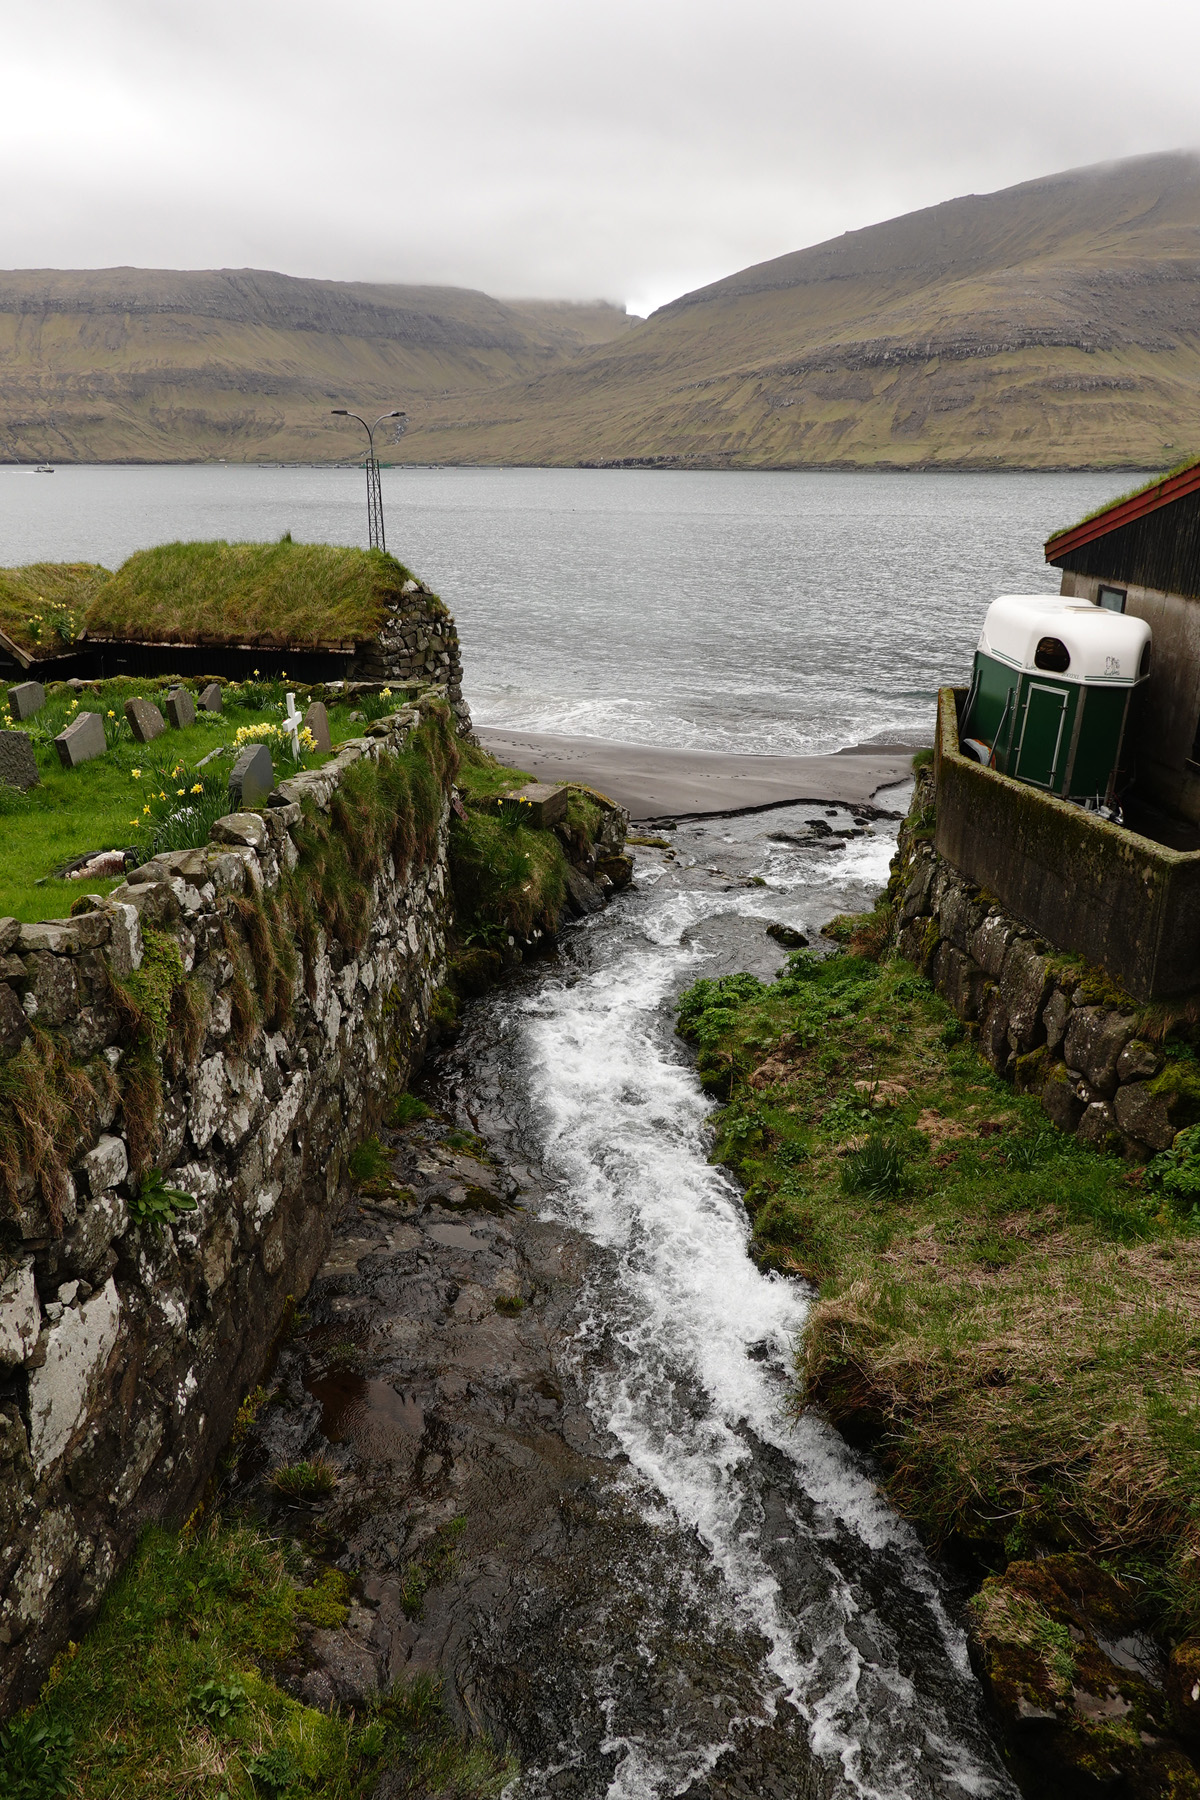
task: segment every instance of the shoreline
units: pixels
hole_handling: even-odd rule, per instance
[[[575,782],[595,788],[627,810],[635,823],[654,823],[668,819],[730,816],[801,803],[868,806],[877,791],[910,778],[914,753],[928,746],[918,743],[894,742],[859,744],[827,755],[764,755],[643,745],[580,736],[484,727],[474,733],[485,750],[507,765],[527,770],[540,782]]]

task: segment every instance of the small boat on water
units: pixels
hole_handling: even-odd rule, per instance
[[[46,464],[36,466],[35,472],[40,473],[53,474],[55,471],[52,465]]]

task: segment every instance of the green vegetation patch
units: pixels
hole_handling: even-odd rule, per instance
[[[0,569],[0,630],[24,651],[41,655],[59,654],[70,648],[86,625],[89,610],[100,588],[112,578],[102,566],[85,563],[39,563],[20,567]]]
[[[0,1796],[37,1800],[68,1794],[83,1800],[160,1800],[164,1795],[283,1799],[366,1800],[389,1770],[389,1791],[399,1797],[445,1794],[472,1800],[499,1795],[516,1768],[484,1744],[464,1744],[442,1710],[436,1683],[419,1679],[355,1713],[317,1711],[290,1697],[274,1677],[279,1664],[305,1659],[304,1624],[339,1624],[346,1615],[347,1582],[339,1572],[314,1565],[297,1544],[269,1538],[250,1525],[217,1520],[195,1534],[152,1530],[106,1599],[97,1623],[82,1643],[60,1657],[36,1707],[10,1721],[0,1737]]]
[[[375,636],[385,620],[388,602],[398,600],[403,583],[413,578],[410,571],[386,553],[319,544],[298,544],[287,537],[275,544],[214,541],[167,544],[133,554],[96,594],[86,616],[90,635],[164,643],[235,644],[295,648],[350,644]]]
[[[1200,1147],[1189,1134],[1146,1169],[1132,1169],[1053,1130],[1035,1099],[1016,1095],[987,1068],[933,988],[902,961],[839,953],[822,962],[799,951],[772,984],[744,974],[695,984],[681,999],[678,1029],[698,1048],[700,1076],[726,1103],[718,1114],[716,1155],[739,1173],[754,1226],[753,1248],[762,1265],[808,1278],[818,1288],[798,1364],[797,1406],[819,1403],[850,1437],[876,1446],[891,1496],[938,1545],[952,1541],[993,1565],[1031,1550],[1080,1550],[1138,1576],[1173,1629],[1200,1625]]]
[[[196,723],[180,732],[169,728],[148,746],[134,742],[123,710],[127,699],[143,695],[163,709],[166,689],[179,683],[121,678],[95,685],[79,697],[62,683],[51,686],[44,709],[19,727],[31,736],[40,782],[24,794],[0,784],[0,915],[31,921],[63,917],[83,891],[105,893],[125,877],[121,872],[82,881],[60,878],[56,872],[91,851],[125,850],[136,863],[162,852],[205,844],[213,822],[231,810],[227,787],[232,755],[204,760],[224,744],[236,749],[241,741],[266,741],[280,779],[296,770],[289,743],[283,743],[284,682],[225,683],[222,714],[197,713]],[[62,768],[53,740],[81,711],[100,713],[109,745],[105,754],[70,770]],[[359,730],[342,707],[329,714],[335,746]],[[301,767],[317,767],[327,758],[302,746]],[[8,719],[7,710],[0,706],[0,729]],[[200,683],[182,683],[195,694]]]

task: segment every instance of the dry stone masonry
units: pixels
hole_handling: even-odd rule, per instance
[[[449,792],[429,860],[398,877],[389,858],[372,882],[366,940],[356,954],[318,930],[312,959],[293,977],[288,1028],[258,1027],[247,1011],[266,990],[253,939],[286,870],[296,867],[303,800],[326,816],[350,767],[403,749],[423,719],[445,718],[445,701],[432,696],[377,723],[321,768],[281,784],[266,809],[219,820],[206,847],[158,856],[77,917],[35,925],[0,919],[0,1049],[11,1054],[42,1027],[62,1033],[77,1059],[107,1064],[127,1085],[98,1088],[92,1127],[56,1196],[22,1165],[15,1207],[0,1207],[0,1713],[34,1695],[53,1655],[82,1627],[146,1523],[193,1507],[295,1295],[303,1295],[328,1250],[346,1154],[373,1125],[386,1090],[404,1082],[423,1041],[445,964]],[[140,1122],[129,1108],[138,1051],[120,1014],[120,983],[153,982],[156,967],[193,997],[193,1034],[186,1049],[174,1014],[161,1054],[161,1102]],[[167,1226],[147,1222],[145,1132],[163,1182],[196,1200]]]
[[[1174,1064],[1142,1032],[1145,1013],[1102,975],[1059,953],[937,854],[920,822],[931,814],[935,801],[932,771],[921,770],[908,820],[902,828],[891,887],[896,903],[895,946],[931,980],[996,1072],[1025,1092],[1037,1094],[1053,1124],[1095,1146],[1117,1151],[1139,1162],[1170,1146],[1177,1132],[1200,1117],[1200,1095],[1191,1093],[1186,1066]]]
[[[471,732],[470,713],[462,692],[462,674],[459,639],[452,615],[426,585],[412,577],[403,584],[399,599],[389,604],[388,616],[376,638],[357,644],[354,663],[348,673],[352,679],[401,684],[413,681],[431,682],[445,686],[460,730]]]

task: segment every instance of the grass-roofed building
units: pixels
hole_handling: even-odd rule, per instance
[[[18,679],[173,674],[183,677],[210,674],[235,679],[286,672],[301,680],[433,681],[445,685],[460,724],[470,725],[462,697],[459,643],[452,617],[437,596],[396,559],[382,552],[292,541],[290,536],[276,543],[177,542],[134,553],[113,575],[91,565],[39,565],[0,572],[0,672]]]
[[[38,563],[20,567],[0,569],[0,674],[22,675],[35,663],[46,667],[46,678],[61,678],[80,672],[74,667],[80,653],[78,640],[85,627],[88,612],[100,588],[111,579],[108,569],[90,563]]]

